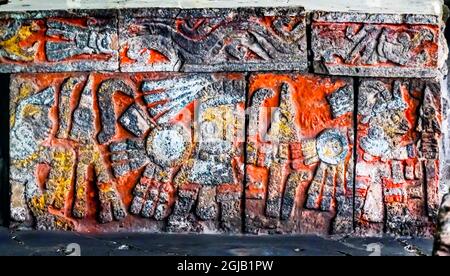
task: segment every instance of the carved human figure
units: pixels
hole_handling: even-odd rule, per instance
[[[292,156],[298,156],[296,145],[300,145],[300,139],[298,135],[298,130],[295,124],[295,111],[292,87],[287,83],[282,83],[279,95],[279,101],[276,107],[272,108],[265,107],[265,102],[276,95],[275,91],[263,88],[256,91],[252,96],[250,106],[248,136],[254,138],[248,142],[247,153],[247,164],[268,167],[269,175],[267,186],[267,196],[265,210],[266,216],[270,218],[281,219],[285,220],[291,217],[295,201],[297,188],[299,184],[309,178],[309,173],[305,171],[287,173],[292,165]],[[266,197],[263,195],[258,195],[259,199]],[[270,114],[270,121],[266,120]]]
[[[88,182],[96,182],[100,207],[98,217],[100,222],[105,223],[114,219],[119,220],[126,216],[126,212],[116,189],[114,180],[109,173],[96,142],[94,123],[93,104],[93,90],[92,76],[87,80],[86,75],[77,75],[63,80],[60,86],[60,92],[51,86],[38,93],[33,92],[34,88],[32,84],[26,80],[22,80],[17,86],[20,91],[16,93],[17,97],[33,93],[27,98],[17,100],[14,124],[11,131],[11,151],[12,159],[11,174],[13,195],[12,199],[12,217],[18,221],[26,221],[27,213],[23,203],[28,202],[29,207],[40,228],[50,228],[63,225],[68,227],[69,221],[62,223],[63,217],[68,218],[72,213],[75,218],[84,218],[87,213],[87,188]],[[75,197],[73,207],[70,194],[73,188]],[[79,101],[74,101],[75,96],[80,89]],[[105,92],[102,84],[99,89],[99,93]],[[58,118],[51,117],[56,109]],[[94,174],[89,173],[92,167]],[[74,224],[74,220],[69,223]]]
[[[374,80],[362,80],[360,87],[359,110],[358,159],[356,170],[355,216],[359,222],[359,226],[403,235],[428,231],[437,217],[439,197],[438,186],[438,177],[439,165],[437,161],[439,150],[438,142],[440,134],[440,105],[437,84],[431,81],[407,80]],[[410,207],[420,203],[423,209]],[[403,227],[406,223],[411,226]]]
[[[185,165],[175,181],[180,184],[177,200],[174,207],[174,211],[169,220],[169,228],[178,231],[184,228],[188,218],[189,209],[184,205],[190,201],[190,205],[195,205],[195,215],[203,221],[219,220],[221,229],[227,231],[239,231],[240,225],[240,207],[242,178],[243,174],[241,162],[243,135],[243,113],[238,107],[242,100],[242,83],[236,83],[224,81],[225,85],[229,87],[231,94],[227,97],[216,97],[215,95],[221,94],[219,85],[213,85],[208,92],[209,99],[201,99],[198,106],[198,116],[195,122],[194,132],[195,138],[194,149],[189,161]],[[188,195],[194,190],[198,195],[197,201]]]
[[[46,144],[54,123],[49,119],[49,113],[55,102],[55,91],[51,86],[39,92],[34,92],[30,84],[24,83],[19,87],[20,93],[31,93],[18,102],[14,112],[11,133],[11,165],[10,169],[11,187],[11,216],[14,221],[23,222],[30,219],[30,213],[36,221],[37,229],[73,229],[73,223],[63,217],[64,209],[67,205],[67,197],[71,187],[72,172],[76,156],[72,150],[62,147],[50,147]]]
[[[286,168],[290,167],[291,153],[290,154],[292,144],[299,143],[300,141],[298,130],[294,122],[296,117],[293,96],[291,88],[289,84],[283,83],[280,89],[280,98],[279,107],[274,110],[266,138],[271,147],[270,154],[271,162],[269,166],[270,176],[268,186],[268,196],[266,206],[266,216],[280,219],[282,207],[282,202],[284,187],[284,183],[287,179],[289,175],[285,175]],[[309,175],[306,173],[300,179],[306,179]],[[285,219],[290,216],[290,212],[284,215]],[[300,183],[296,183],[298,186]],[[293,196],[295,197],[295,191]]]
[[[117,191],[115,181],[108,171],[98,147],[96,133],[94,126],[93,99],[92,77],[89,77],[82,92],[77,106],[73,113],[72,123],[70,131],[62,129],[61,126],[68,126],[69,124],[60,124],[60,128],[58,134],[58,138],[65,138],[69,137],[73,140],[78,142],[78,157],[76,169],[75,201],[73,211],[73,215],[78,218],[84,218],[87,213],[87,184],[94,180],[90,178],[89,168],[93,168],[100,204],[99,220],[103,223],[109,222],[113,220],[121,220],[126,216],[126,212],[120,197]],[[103,128],[98,135],[98,139],[99,143],[107,142],[110,132],[110,127],[114,128],[114,121],[111,126],[109,120],[112,109],[110,100],[114,92],[121,91],[129,92],[131,90],[122,82],[114,79],[110,79],[101,83],[97,91],[97,96],[99,100],[100,115],[103,126],[108,126],[108,128]],[[63,105],[63,103],[67,105],[71,102],[60,98],[60,121],[63,122],[65,117],[64,112],[68,107]],[[65,95],[63,89],[62,97],[72,98],[73,94]],[[83,81],[82,79],[73,79],[72,81],[78,82]]]
[[[273,91],[272,88],[260,88],[254,91],[250,99],[247,156],[248,183],[246,196],[250,207],[248,211],[251,217],[247,223],[248,231],[258,231],[265,227],[271,229],[275,227],[290,229],[287,231],[297,231],[298,223],[304,214],[314,211],[320,211],[338,215],[334,219],[334,229],[339,232],[344,228],[351,228],[352,204],[347,199],[348,191],[346,175],[349,168],[346,164],[350,150],[346,131],[336,128],[323,129],[312,138],[307,138],[308,132],[308,123],[314,121],[307,119],[298,119],[309,110],[300,110],[299,105],[322,106],[330,111],[330,115],[337,119],[353,110],[352,104],[353,99],[351,87],[344,86],[321,98],[316,97],[312,102],[300,103],[309,100],[298,97],[301,82],[282,81],[278,86],[278,92]],[[259,200],[265,200],[264,204],[258,203]],[[313,126],[314,131],[320,127]],[[300,210],[304,213],[299,214]]]
[[[405,140],[405,136],[412,128],[405,115],[408,107],[402,91],[404,84],[399,81],[392,82],[392,86],[389,90],[382,81],[371,80],[362,83],[361,96],[359,100],[361,122],[368,125],[366,135],[360,138],[359,145],[364,152],[362,158],[367,162],[371,162],[369,166],[362,162],[357,165],[357,176],[367,180],[356,180],[356,187],[357,191],[356,198],[356,216],[366,221],[380,223],[384,222],[385,204],[405,204],[407,194],[404,167],[402,161],[415,157],[414,145],[412,141]],[[392,159],[391,165],[386,163]]]
[[[116,178],[145,166],[144,172],[134,190],[134,196],[131,206],[131,213],[161,221],[167,219],[167,226],[170,231],[193,230],[196,226],[191,217],[193,213],[200,220],[205,222],[219,220],[223,229],[238,229],[235,225],[240,216],[236,212],[240,199],[240,180],[236,171],[236,159],[241,153],[236,150],[236,133],[243,128],[236,106],[243,100],[243,83],[239,81],[225,80],[215,80],[208,76],[198,76],[190,78],[183,78],[175,82],[171,80],[145,81],[142,88],[146,93],[143,98],[149,105],[148,113],[135,103],[119,119],[120,123],[137,138],[112,143],[110,147],[112,164]],[[182,113],[190,120],[186,122],[173,120]],[[195,115],[185,108],[189,103],[195,103]],[[154,105],[163,99],[165,103]],[[228,94],[222,93],[225,88]]]

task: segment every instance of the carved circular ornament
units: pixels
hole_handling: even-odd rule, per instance
[[[181,165],[189,156],[192,150],[191,137],[191,133],[181,125],[174,125],[160,128],[161,129],[154,129],[147,139],[147,152],[149,156],[152,156],[154,161],[159,165],[163,167],[171,167]]]
[[[348,143],[347,139],[344,134],[338,131],[333,129],[334,130],[327,130],[321,133],[317,139],[316,145],[316,149],[318,154],[319,159],[324,162],[331,165],[336,165],[343,161],[347,155],[348,151]]]

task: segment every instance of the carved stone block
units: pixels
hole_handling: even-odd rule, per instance
[[[335,75],[367,76],[380,77],[433,77],[441,75],[440,69],[444,66],[447,55],[447,48],[439,20],[433,16],[405,15],[406,16],[384,14],[372,15],[356,13],[334,13],[314,12],[311,27],[311,32],[314,72]]]
[[[243,161],[245,90],[246,84],[243,74],[198,74],[194,75],[166,74],[145,74],[67,73],[63,74],[21,74],[13,76],[11,84],[11,165],[10,169],[11,201],[11,217],[16,223],[41,229],[70,229],[80,231],[110,231],[127,230],[203,232],[220,231],[241,232],[241,198],[243,183]]]
[[[355,188],[355,217],[358,227],[362,234],[382,233],[384,228],[388,233],[399,235],[431,235],[433,232],[441,197],[439,190],[439,165],[442,122],[441,82],[434,80],[378,79],[363,79],[360,83],[358,103],[357,156]]]
[[[247,133],[247,155],[246,166],[247,174],[245,195],[246,199],[245,222],[246,231],[252,233],[319,233],[323,234],[351,232],[353,227],[353,153],[353,84],[351,79],[322,77],[304,74],[267,74],[253,74],[249,80],[248,107],[249,119]]]
[[[120,11],[120,64],[122,71],[177,71],[194,72],[227,71],[286,70],[307,70],[307,47],[305,14],[303,8],[240,8],[238,9],[152,9],[126,10]]]
[[[113,11],[88,11],[66,12],[52,12],[33,12],[6,14],[0,14],[0,72],[4,73],[23,72],[56,72],[79,71],[113,71],[119,69],[118,58],[119,54],[118,47],[117,14]]]

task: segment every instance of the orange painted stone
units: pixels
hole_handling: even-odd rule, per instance
[[[4,73],[25,72],[60,72],[101,70],[106,71],[114,71],[119,69],[119,55],[118,46],[119,42],[117,24],[117,13],[110,11],[80,11],[76,12],[52,11],[45,12],[34,12],[11,14],[0,14],[0,72]]]
[[[313,16],[313,21],[311,25],[311,32],[314,72],[335,75],[385,77],[435,77],[441,75],[440,69],[445,66],[447,48],[439,22],[430,21],[424,18],[411,16],[400,20],[394,16],[387,15],[383,16],[375,16],[346,13],[331,14],[316,12]],[[404,24],[408,21],[412,24]]]
[[[439,204],[450,183],[450,144],[447,88],[442,83],[448,51],[443,34],[443,11],[439,0],[427,1],[405,0],[389,7],[386,0],[369,5],[346,0],[328,1],[258,1],[259,8],[247,1],[84,1],[80,3],[49,0],[42,6],[13,3],[0,7],[0,73],[12,73],[10,87],[10,212],[13,227],[88,232],[141,231],[152,232],[342,234],[375,235],[386,233],[397,235],[431,235],[437,225]]]
[[[441,83],[433,80],[376,79],[362,79],[359,86],[358,110],[357,155],[355,190],[355,216],[358,233],[369,235],[381,233],[385,231],[392,234],[409,236],[426,235],[432,235],[436,221],[440,202],[439,182],[440,152],[443,114],[441,104]]]
[[[326,234],[352,231],[353,197],[353,160],[352,156],[354,92],[352,80],[347,78],[333,78],[303,74],[279,74],[268,73],[252,75],[249,80],[248,107],[249,118],[247,134],[247,139],[245,224],[246,233],[319,233]]]
[[[122,71],[127,72],[161,71],[190,72],[251,71],[284,70],[307,70],[307,39],[306,14],[303,7],[282,7],[266,8],[252,7],[246,8],[233,8],[211,9],[206,8],[190,9],[125,9],[120,11],[120,66]]]
[[[68,73],[64,74],[22,74],[13,76],[11,84],[11,165],[10,169],[11,201],[11,216],[16,224],[44,229],[60,229],[95,232],[129,230],[137,231],[230,232],[241,232],[241,202],[244,160],[243,151],[245,116],[245,80],[243,74],[144,74]]]

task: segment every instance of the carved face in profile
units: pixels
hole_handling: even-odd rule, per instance
[[[49,88],[27,98],[20,102],[16,110],[14,125],[11,131],[11,151],[13,159],[24,159],[35,151],[49,136],[53,125],[51,120],[49,117],[50,110],[54,102],[55,97],[53,88]]]

